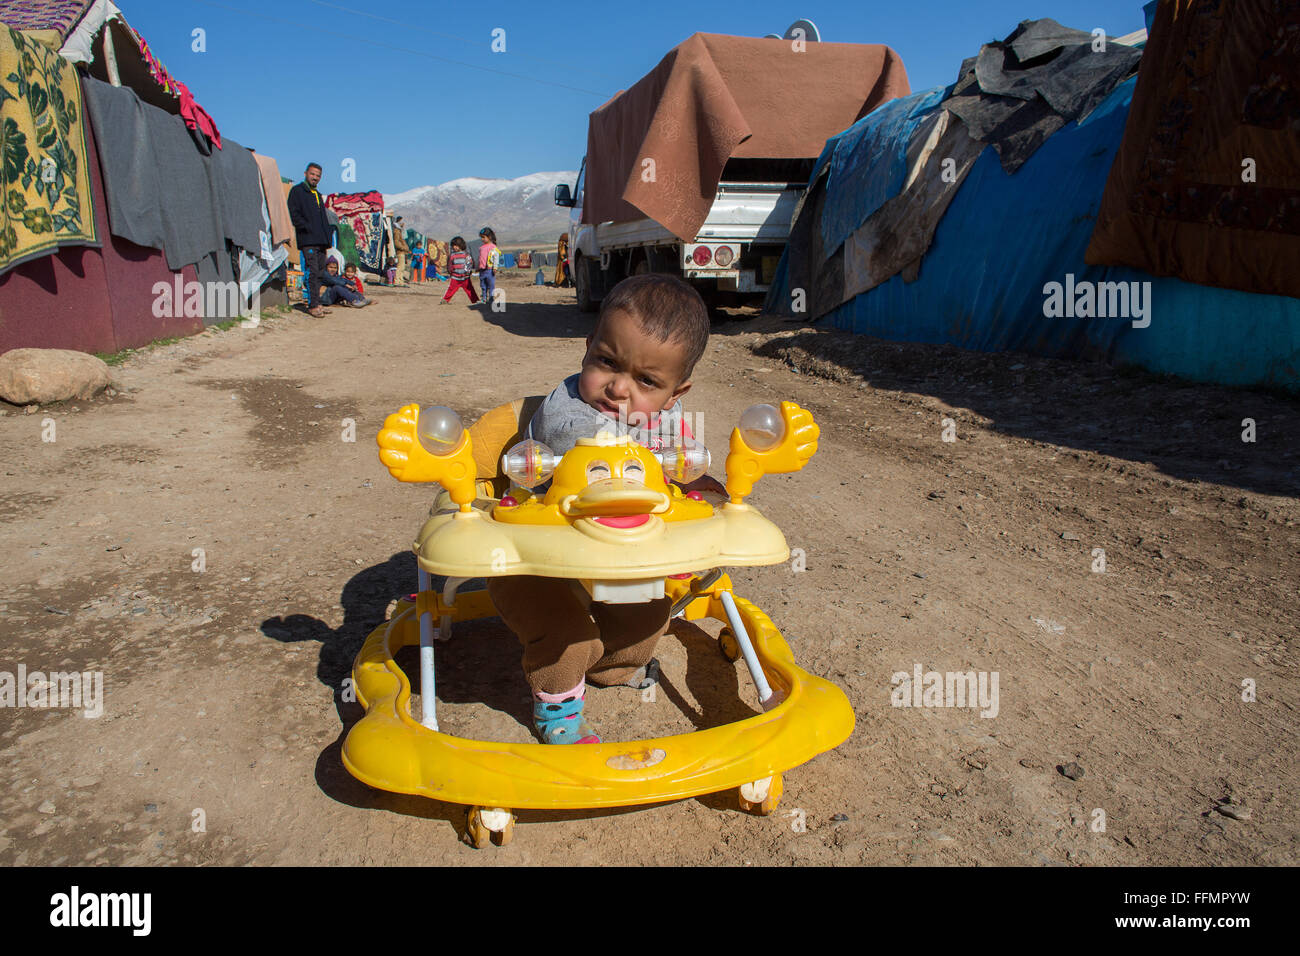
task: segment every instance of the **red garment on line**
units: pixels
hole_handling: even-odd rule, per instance
[[[165,91],[178,97],[180,101],[179,113],[189,129],[197,130],[207,136],[218,149],[223,148],[219,132],[213,119],[195,100],[186,85],[172,77],[165,67],[155,59],[148,47],[148,43],[141,37],[137,37],[140,45],[140,52],[147,64],[153,77]]]

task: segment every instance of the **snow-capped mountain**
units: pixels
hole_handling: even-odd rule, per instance
[[[424,186],[403,192],[384,196],[385,211],[404,216],[407,225],[435,238],[447,240],[457,234],[471,241],[484,226],[492,227],[501,243],[507,245],[534,242],[552,245],[568,227],[569,209],[553,205],[553,188],[560,183],[575,184],[577,171],[534,173],[514,179],[459,178],[436,186]]]

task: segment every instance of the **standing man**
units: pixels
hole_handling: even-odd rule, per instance
[[[398,261],[398,282],[403,285],[408,285],[408,270],[411,260],[411,251],[405,239],[405,226],[402,216],[394,217],[393,237]]]
[[[309,295],[308,312],[314,317],[323,317],[327,312],[321,307],[320,292],[326,272],[326,253],[330,243],[332,230],[328,221],[323,200],[316,188],[322,175],[322,166],[312,162],[306,168],[303,181],[293,187],[289,192],[287,204],[291,219],[295,228],[297,245],[303,251],[306,262]]]

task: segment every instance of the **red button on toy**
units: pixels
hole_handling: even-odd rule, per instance
[[[511,496],[507,495],[500,499],[499,506],[506,507],[512,507],[517,506],[518,502]]]
[[[702,493],[698,491],[691,491],[686,494],[687,498],[698,501],[703,501],[704,497]]]

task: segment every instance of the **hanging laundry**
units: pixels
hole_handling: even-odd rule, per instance
[[[160,62],[156,60],[149,49],[147,41],[131,30],[139,45],[140,53],[154,78],[165,91],[178,97],[180,101],[180,115],[189,129],[205,135],[220,150],[222,146],[222,141],[214,120],[195,100],[186,85],[175,79]]]
[[[450,252],[448,242],[444,240],[427,240],[426,251],[432,271],[440,277],[446,277],[449,273],[448,261]]]
[[[181,118],[141,101],[133,91],[87,77],[82,80],[86,103],[98,145],[113,233],[144,247],[164,249],[169,269],[207,262],[221,280],[232,278],[227,243],[250,250],[260,249],[262,192],[260,171],[250,152],[230,139],[226,149],[207,157],[195,150]]]
[[[293,238],[295,233],[288,210],[278,165],[275,159],[254,152],[253,157],[257,164],[261,178],[264,197],[268,204],[268,209],[272,230],[272,241],[276,245]]]
[[[45,256],[61,245],[101,246],[96,230],[79,79],[75,67],[48,47],[0,24],[0,123],[3,127],[3,192],[0,203],[0,273],[28,259]]]
[[[326,207],[349,225],[354,235],[356,256],[359,266],[371,272],[382,273],[385,265],[385,230],[382,195],[375,190],[364,193],[345,194],[337,193],[327,196],[325,200]]]

